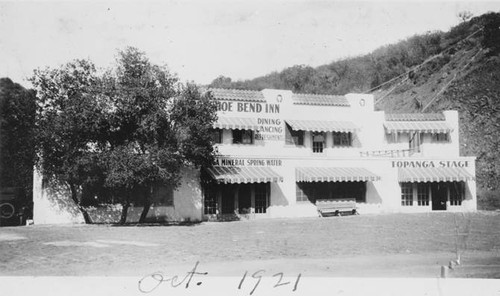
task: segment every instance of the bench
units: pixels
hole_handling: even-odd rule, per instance
[[[341,213],[345,213],[347,212],[353,214],[357,214],[356,207],[356,198],[346,198],[342,199],[320,199],[316,200],[316,205],[319,213],[322,217],[328,214],[332,214],[338,217]]]

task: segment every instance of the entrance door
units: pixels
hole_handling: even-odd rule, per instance
[[[234,200],[235,196],[234,187],[230,185],[224,185],[223,187],[222,185],[221,200],[221,214],[234,214],[234,209],[235,211],[234,204]]]
[[[445,183],[432,183],[431,187],[432,199],[432,210],[446,210],[446,206],[447,198],[448,188]]]
[[[251,188],[252,184],[243,184],[239,186],[238,201],[238,206],[240,215],[241,214],[246,214],[250,213],[251,207]]]

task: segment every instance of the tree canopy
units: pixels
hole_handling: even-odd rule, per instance
[[[34,143],[35,107],[35,95],[33,91],[27,90],[20,85],[7,78],[0,78],[0,185],[2,188],[9,187],[14,187],[21,188],[24,199],[31,200],[32,192],[32,184],[34,159],[35,157]]]
[[[208,131],[216,117],[215,108],[208,93],[203,94],[193,85],[183,85],[166,67],[152,64],[143,52],[132,46],[118,52],[115,67],[99,74],[91,61],[78,60],[67,64],[58,69],[37,70],[31,80],[38,93],[38,151],[41,157],[38,166],[45,177],[67,184],[71,190],[73,199],[80,207],[87,222],[91,222],[82,205],[81,190],[86,187],[107,189],[123,205],[122,222],[126,221],[126,213],[131,202],[138,200],[136,195],[140,192],[140,202],[144,207],[140,222],[144,221],[152,203],[151,194],[155,186],[168,185],[174,188],[179,185],[181,165],[200,167],[213,163],[214,152]]]

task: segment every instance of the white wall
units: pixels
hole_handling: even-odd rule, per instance
[[[42,185],[42,178],[35,170],[34,175],[33,197],[34,207],[34,224],[57,224],[84,223],[83,216],[73,201],[71,200],[70,193],[64,186],[50,186],[47,184]],[[181,184],[174,192],[174,206],[152,206],[148,213],[148,219],[159,221],[201,221],[202,217],[202,196],[201,187],[199,181],[199,172],[191,168],[184,168],[181,170],[182,178]],[[112,215],[118,218],[105,221],[110,222],[118,222],[121,207],[116,207],[116,209],[106,208],[97,208],[88,210],[92,217]],[[130,207],[127,216],[127,222],[138,222],[143,208],[141,207]]]
[[[63,185],[57,186],[43,182],[42,177],[36,169],[34,170],[33,187],[33,216],[34,224],[56,224],[79,223],[84,223],[83,216],[78,208],[71,198],[71,194],[68,188]]]

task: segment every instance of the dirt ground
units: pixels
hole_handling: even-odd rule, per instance
[[[184,273],[192,269],[198,261],[198,270],[208,272],[210,276],[236,276],[260,270],[267,274],[283,273],[290,276],[298,275],[314,277],[439,277],[442,265],[446,266],[460,254],[460,263],[447,273],[449,277],[470,278],[500,278],[500,212],[478,212],[465,214],[457,213],[395,214],[367,215],[321,218],[277,219],[231,222],[208,222],[184,226],[137,226],[81,225],[6,227],[0,228],[0,276],[137,276],[159,271]]]

